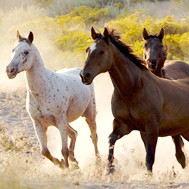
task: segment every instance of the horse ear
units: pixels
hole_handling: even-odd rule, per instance
[[[104,36],[107,37],[109,36],[109,33],[107,28],[105,26],[104,31]]]
[[[106,42],[108,43],[109,35],[108,29],[105,27],[104,29],[104,33],[103,34]]]
[[[34,37],[32,32],[30,31],[29,35],[28,36],[28,40],[30,44],[33,42]]]
[[[159,36],[158,34],[158,38],[162,41],[162,40],[164,36],[164,30],[163,27],[160,31]]]
[[[18,30],[17,32],[17,39],[20,40],[22,38]]]
[[[91,35],[92,39],[96,40],[94,39],[96,39],[98,35],[95,31],[93,27],[91,27]]]
[[[142,35],[143,33],[143,39],[146,40],[147,40],[149,36],[147,31],[144,27],[143,31]]]

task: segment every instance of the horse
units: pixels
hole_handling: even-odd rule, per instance
[[[158,137],[173,136],[180,135],[189,141],[189,80],[184,79],[176,80],[170,80],[161,78],[152,73],[144,64],[144,61],[135,55],[130,47],[120,41],[119,36],[109,31],[105,26],[103,34],[96,32],[92,26],[91,31],[91,35],[94,41],[87,50],[88,54],[83,68],[80,75],[84,84],[89,85],[97,75],[104,72],[108,72],[112,81],[114,88],[111,103],[112,113],[114,117],[113,124],[113,130],[109,136],[109,148],[107,172],[111,173],[115,171],[115,167],[113,163],[114,157],[114,150],[116,141],[124,136],[129,134],[131,131],[136,130],[143,132],[146,151],[146,167],[148,172],[151,173],[155,159],[155,153]]]
[[[154,74],[160,77],[163,77],[169,79],[177,79],[184,78],[189,76],[189,65],[186,63],[182,61],[177,61],[173,60],[168,62],[164,69],[164,64],[166,60],[167,50],[168,49],[163,46],[164,30],[163,28],[161,29],[158,35],[149,35],[146,29],[144,28],[142,33],[143,35],[144,43],[143,54],[143,58],[147,64],[147,65]],[[184,147],[184,143],[180,135],[176,136],[172,136],[173,141],[174,141],[176,153],[175,154],[177,160],[184,169],[186,165],[184,152],[182,150],[183,145]]]
[[[189,77],[189,66],[186,62],[178,60],[166,60],[167,52],[167,47],[163,45],[164,32],[165,34],[163,27],[160,31],[158,35],[149,35],[146,29],[144,27],[142,34],[145,42],[143,50],[143,58],[147,64],[147,65],[151,70],[154,74],[158,75],[158,76],[170,79],[180,79],[184,78]]]
[[[55,165],[63,169],[69,167],[68,159],[74,166],[78,167],[78,163],[74,155],[74,150],[76,141],[77,133],[70,125],[71,122],[82,116],[84,117],[90,129],[92,142],[94,146],[96,158],[99,159],[99,151],[97,145],[98,137],[96,131],[96,106],[94,88],[93,84],[87,86],[82,83],[79,74],[81,69],[73,68],[54,72],[46,68],[38,50],[33,42],[34,36],[32,32],[30,32],[27,38],[22,37],[17,30],[17,43],[13,51],[13,58],[6,68],[6,71],[9,79],[16,78],[17,74],[24,71],[25,72],[25,76],[27,92],[26,108],[32,121],[40,146],[41,153]],[[46,133],[49,126],[55,126],[60,132],[62,146],[61,149],[61,153],[64,159],[59,160],[51,155],[47,145],[47,135]],[[68,150],[68,142],[67,135],[70,139],[70,145]]]

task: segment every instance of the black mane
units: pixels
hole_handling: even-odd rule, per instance
[[[112,43],[119,49],[119,51],[133,63],[138,67],[141,69],[147,70],[146,66],[144,65],[144,61],[135,55],[133,54],[133,50],[128,46],[121,41],[120,40],[120,36],[115,34],[114,35],[114,30],[112,30],[109,34],[109,38]],[[99,40],[100,38],[102,39],[103,37],[100,33],[99,35]]]

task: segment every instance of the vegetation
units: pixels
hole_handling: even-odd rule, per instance
[[[17,22],[8,29],[8,31],[15,31],[18,29],[31,28],[35,31],[45,32],[49,39],[57,49],[56,52],[57,58],[53,60],[61,60],[62,63],[58,65],[54,64],[51,68],[56,69],[61,67],[82,66],[86,56],[85,50],[92,42],[90,35],[90,29],[92,26],[96,29],[102,32],[105,25],[110,29],[114,29],[121,37],[122,40],[131,47],[138,56],[142,57],[143,47],[142,31],[144,27],[148,30],[150,34],[158,34],[161,28],[164,28],[166,34],[164,39],[164,43],[168,48],[168,59],[179,59],[187,61],[189,60],[189,16],[184,18],[173,14],[166,15],[167,10],[158,15],[155,13],[150,12],[150,5],[152,10],[155,3],[157,7],[157,0],[152,1],[136,0],[128,0],[126,1],[122,0],[116,1],[114,0],[110,1],[90,0],[92,1],[80,0],[76,1],[72,0],[68,1],[68,0],[61,1],[55,0],[42,0],[44,1],[33,0],[34,4],[32,10],[33,12],[32,20],[30,16],[25,16],[25,20]],[[186,0],[183,1],[176,0],[172,1],[166,1],[166,3],[172,3],[173,8],[173,13],[179,8],[189,12],[185,5],[188,4]],[[67,62],[68,56],[70,52],[71,62],[77,62],[77,64],[73,64],[65,65],[65,59]],[[34,13],[34,11],[36,5],[36,10],[41,13]],[[28,7],[26,11],[30,11]]]

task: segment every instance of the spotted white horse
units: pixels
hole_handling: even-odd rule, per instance
[[[40,144],[41,153],[56,165],[62,168],[69,166],[68,158],[72,162],[77,165],[78,163],[74,156],[74,151],[77,134],[77,132],[68,124],[81,116],[85,117],[86,121],[90,128],[92,141],[94,145],[95,153],[98,160],[99,154],[97,143],[98,138],[96,131],[96,109],[94,89],[94,85],[87,86],[82,83],[79,75],[80,69],[66,69],[66,71],[53,72],[45,67],[42,59],[38,50],[33,43],[33,39],[34,37],[32,32],[30,32],[27,38],[23,38],[17,31],[18,42],[13,50],[13,57],[6,69],[7,74],[10,79],[15,78],[18,73],[25,71],[26,84],[27,88],[27,95],[26,108],[31,118],[37,136]],[[53,126],[57,127],[61,135],[62,147],[61,151],[64,158],[60,160],[52,156],[47,146],[47,135],[46,133],[48,126]],[[69,149],[68,148],[68,143],[67,136],[71,138]]]

